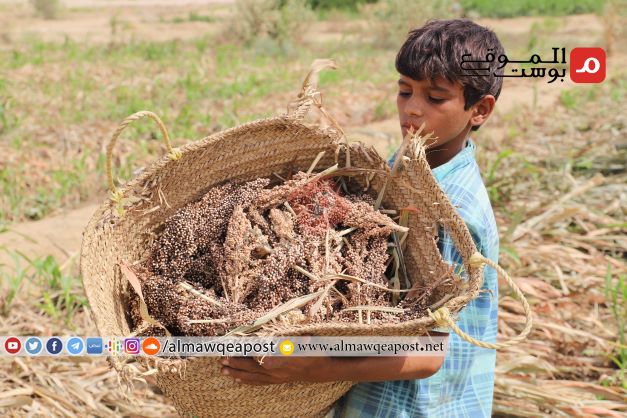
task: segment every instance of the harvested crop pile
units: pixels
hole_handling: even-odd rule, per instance
[[[349,177],[331,176],[336,167],[317,174],[299,172],[289,179],[275,184],[264,178],[238,184],[231,182],[212,188],[201,199],[182,208],[166,221],[147,261],[134,268],[142,284],[142,291],[150,315],[175,335],[222,335],[238,327],[243,327],[270,312],[289,313],[300,322],[318,322],[325,321],[362,322],[363,310],[367,321],[397,322],[407,319],[407,311],[418,312],[422,307],[399,296],[408,290],[399,290],[393,298],[386,272],[398,271],[391,253],[407,229],[399,225],[389,216],[374,208],[375,200],[362,189],[352,186]]]

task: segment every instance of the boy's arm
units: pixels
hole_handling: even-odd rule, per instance
[[[393,357],[361,357],[353,358],[331,357],[330,368],[327,373],[321,376],[320,382],[342,380],[346,381],[367,382],[423,379],[431,376],[437,372],[443,363],[444,355],[440,356],[409,356],[401,357],[397,356]]]
[[[371,381],[408,380],[427,378],[436,373],[443,363],[444,355],[439,356],[406,356],[382,357],[266,357],[261,366],[255,359],[246,357],[236,357],[224,358],[222,372],[242,383],[253,384],[274,384],[295,381],[321,382],[342,381],[364,382]]]

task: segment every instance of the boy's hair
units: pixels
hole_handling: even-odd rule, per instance
[[[432,81],[440,75],[450,82],[461,82],[463,89],[465,102],[464,111],[468,109],[486,95],[491,93],[497,100],[502,87],[502,78],[493,76],[499,64],[496,59],[487,63],[490,67],[490,75],[483,76],[473,72],[466,71],[461,69],[462,55],[470,54],[473,60],[483,59],[490,51],[496,58],[505,53],[502,45],[494,32],[469,20],[461,19],[453,20],[437,20],[431,21],[419,28],[413,29],[408,33],[408,37],[398,52],[396,58],[396,68],[399,73],[415,80],[423,80],[428,79]],[[486,63],[473,63],[474,67],[479,66],[486,67]],[[471,130],[476,131],[480,126],[474,126]],[[466,76],[461,74],[471,74]]]

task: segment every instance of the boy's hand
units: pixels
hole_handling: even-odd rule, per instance
[[[332,357],[283,357],[269,356],[264,358],[261,366],[255,358],[245,357],[227,357],[221,360],[222,368],[222,373],[233,378],[238,382],[246,384],[257,385],[280,384],[294,381],[315,382],[325,381],[325,376],[332,362]]]

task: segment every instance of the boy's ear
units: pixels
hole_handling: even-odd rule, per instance
[[[472,115],[470,120],[471,126],[480,126],[488,119],[492,112],[493,112],[496,100],[493,95],[488,94],[481,98],[473,107]]]

